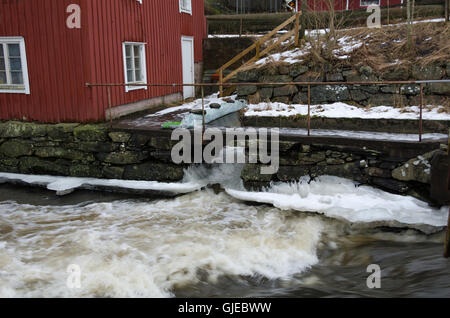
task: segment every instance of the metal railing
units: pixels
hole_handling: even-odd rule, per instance
[[[409,81],[364,81],[342,82],[268,82],[263,82],[253,83],[249,82],[245,83],[204,83],[182,84],[177,83],[167,84],[134,84],[112,83],[102,84],[86,83],[86,87],[90,88],[95,87],[107,87],[108,107],[111,113],[110,118],[111,124],[113,119],[111,110],[113,106],[111,100],[111,87],[118,87],[134,86],[143,87],[200,87],[201,91],[203,122],[203,127],[205,127],[204,87],[237,86],[283,86],[288,85],[307,86],[308,113],[307,114],[307,132],[308,136],[311,136],[311,86],[355,86],[378,85],[382,86],[389,85],[398,85],[399,96],[401,93],[401,85],[409,85],[414,84],[420,86],[420,98],[419,129],[419,142],[422,142],[423,128],[424,84],[443,83],[450,83],[450,79],[447,80],[431,80]]]

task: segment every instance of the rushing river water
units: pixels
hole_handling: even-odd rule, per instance
[[[427,235],[413,229],[377,227],[373,225],[352,223],[315,214],[281,209],[266,205],[245,204],[222,192],[217,195],[210,189],[170,199],[145,199],[128,196],[82,191],[60,198],[48,191],[2,185],[0,189],[0,297],[260,297],[419,296],[450,296],[450,261],[442,258],[444,231]],[[367,287],[366,280],[369,275],[366,271],[369,264],[377,264],[382,268],[381,289],[372,290]],[[81,289],[67,288],[68,268],[73,263],[81,268]]]

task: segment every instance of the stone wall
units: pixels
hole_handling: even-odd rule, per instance
[[[121,131],[110,129],[108,125],[56,124],[38,124],[10,121],[0,123],[0,172],[98,178],[174,182],[179,181],[183,178],[186,165],[174,165],[171,159],[171,149],[176,142],[170,141],[171,130],[150,131],[128,130]],[[408,194],[430,202],[442,204],[450,202],[448,189],[443,185],[447,184],[448,160],[444,147],[438,141],[410,142],[353,139],[336,137],[313,137],[281,135],[279,144],[280,152],[280,170],[272,175],[260,175],[260,164],[247,164],[243,170],[241,177],[247,188],[260,188],[268,185],[273,181],[289,182],[307,176],[333,175],[353,180],[399,194]]]
[[[0,124],[0,172],[31,174],[45,174],[65,176],[138,180],[171,181],[180,181],[183,177],[183,166],[178,166],[171,163],[170,152],[171,147],[170,138],[162,138],[139,132],[117,132],[110,130],[107,125],[60,124],[54,125],[28,123],[8,121]]]
[[[323,143],[319,139],[313,143],[306,141],[280,141],[280,167],[277,173],[270,175],[260,175],[261,164],[247,164],[242,172],[242,179],[247,189],[260,189],[267,186],[272,182],[288,182],[297,181],[304,176],[315,178],[322,175],[332,175],[356,181],[362,184],[366,184],[397,194],[407,194],[435,204],[442,204],[450,202],[449,192],[446,187],[436,187],[432,190],[431,184],[446,183],[447,171],[443,171],[448,165],[448,157],[445,152],[445,147],[435,143],[429,144],[424,144],[416,149],[407,143],[398,143],[390,144],[384,141],[366,142],[366,147],[349,141],[344,144]]]
[[[281,83],[292,82],[342,82],[343,85],[315,86],[311,87],[311,100],[312,104],[343,102],[356,105],[367,106],[378,106],[382,105],[391,106],[420,105],[420,88],[419,84],[403,85],[345,85],[345,82],[427,80],[450,79],[450,63],[446,64],[422,67],[417,65],[410,68],[395,66],[387,68],[381,74],[376,72],[369,66],[333,68],[329,65],[319,68],[311,64],[307,65],[292,65],[282,64],[276,67],[267,67],[239,73],[236,79],[240,82],[277,82],[281,85],[253,86],[238,86],[237,93],[240,98],[246,98],[252,104],[269,101],[276,102],[300,104],[308,104],[307,86],[285,85]],[[450,83],[433,83],[424,85],[424,103],[435,105],[449,105],[450,97]]]

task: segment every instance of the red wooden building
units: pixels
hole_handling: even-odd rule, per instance
[[[48,122],[81,122],[105,120],[109,118],[107,89],[99,87],[86,87],[86,83],[191,83],[201,75],[202,57],[202,39],[206,34],[206,26],[203,0],[2,0],[0,4],[0,119],[6,120],[13,119]],[[111,88],[112,116],[114,117],[149,108],[156,104],[170,102],[194,95],[193,88],[165,87],[128,87]]]

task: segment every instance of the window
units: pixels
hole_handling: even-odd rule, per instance
[[[190,14],[192,14],[192,7],[191,0],[179,0],[180,4],[180,12],[184,12]]]
[[[380,3],[380,0],[360,0],[360,6],[362,7],[366,7],[372,5],[378,5],[379,7]]]
[[[20,37],[0,37],[0,93],[17,93],[30,94],[27,65],[24,38]]]
[[[124,65],[125,77],[125,84],[146,84],[147,82],[146,66],[145,47],[146,43],[125,42],[123,45]],[[147,89],[147,86],[126,86],[126,92],[133,90],[140,89]]]

